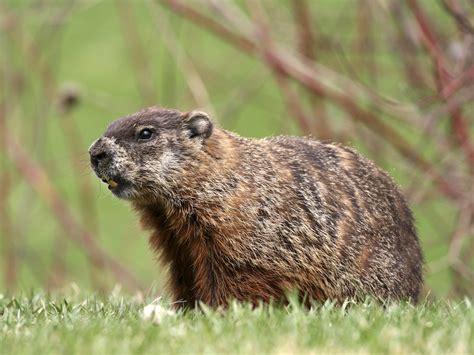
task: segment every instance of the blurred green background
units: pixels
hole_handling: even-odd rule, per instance
[[[145,291],[162,289],[166,271],[161,268],[147,245],[147,234],[141,231],[136,217],[125,201],[116,200],[90,170],[87,149],[112,120],[151,105],[177,108],[183,111],[199,108],[211,113],[221,126],[245,136],[254,137],[282,134],[309,134],[353,146],[388,171],[402,187],[414,211],[427,262],[426,279],[427,291],[436,296],[460,296],[472,292],[472,208],[472,168],[454,139],[445,100],[439,100],[433,65],[409,6],[396,5],[396,1],[327,0],[306,2],[314,44],[313,61],[384,97],[402,114],[389,115],[371,101],[359,103],[361,107],[377,115],[462,191],[463,198],[450,199],[438,190],[427,172],[416,168],[380,136],[329,99],[315,96],[299,84],[287,83],[315,128],[311,133],[302,129],[289,106],[284,87],[258,51],[250,55],[169,7],[170,1],[3,1],[0,5],[1,102],[3,126],[1,175],[2,179],[2,223],[0,271],[0,290],[52,289],[73,283],[84,289],[109,290],[122,280],[111,272],[108,264],[92,263],[82,241],[73,242],[48,204],[48,187],[43,197],[17,166],[24,163],[21,156],[15,163],[16,141],[28,158],[44,171],[51,186],[56,189],[78,225],[84,226],[103,251],[131,272]],[[451,52],[452,42],[465,44],[464,34],[440,2],[427,0],[419,3],[440,41],[441,48],[457,78],[468,66]],[[300,18],[295,18],[293,1],[262,1],[273,40],[290,54],[298,52]],[[231,8],[237,19],[252,21],[250,5],[242,1],[184,1],[183,3],[235,31],[244,33],[245,21],[240,28],[227,17],[221,7]],[[418,87],[405,76],[404,60],[415,63],[427,80]],[[318,118],[312,106],[314,101],[324,106],[324,114],[330,127],[330,136],[318,136]],[[400,28],[405,26],[412,31],[414,51],[406,51],[398,41]],[[473,133],[473,101],[464,99],[462,103],[469,134]],[[463,273],[453,266],[453,250],[460,242],[458,260],[463,266]],[[465,94],[473,86],[470,78],[459,91]],[[405,114],[401,102],[414,109]],[[461,211],[471,209],[466,218]]]

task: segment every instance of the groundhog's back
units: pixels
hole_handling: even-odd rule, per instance
[[[422,256],[411,213],[404,198],[391,178],[372,163],[349,148],[333,144],[326,144],[306,138],[280,137],[257,140],[243,139],[227,132],[221,132],[222,151],[230,153],[215,169],[222,190],[226,191],[226,182],[233,192],[225,197],[221,212],[210,218],[224,226],[219,235],[229,236],[229,259],[233,260],[244,284],[257,280],[268,280],[270,284],[279,284],[279,288],[271,291],[277,295],[280,289],[295,288],[317,299],[343,299],[349,297],[362,298],[369,295],[382,299],[417,299],[422,285]],[[245,270],[249,270],[256,276],[245,276]]]

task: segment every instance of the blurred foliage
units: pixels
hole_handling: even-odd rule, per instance
[[[289,83],[304,110],[312,111],[313,101],[324,101],[325,114],[334,135],[318,137],[318,131],[307,132],[297,122],[273,71],[260,55],[252,56],[170,9],[170,1],[2,1],[0,5],[0,91],[3,138],[1,146],[2,214],[0,288],[29,289],[33,287],[53,288],[73,282],[82,287],[107,290],[121,279],[105,271],[109,266],[92,262],[84,250],[87,239],[69,240],[67,228],[61,227],[57,214],[52,213],[43,183],[34,188],[35,174],[28,181],[12,158],[10,136],[27,152],[28,159],[38,162],[78,223],[90,231],[98,246],[130,271],[145,288],[155,286],[161,289],[165,276],[148,247],[145,234],[125,202],[114,199],[89,170],[87,149],[112,120],[150,105],[172,107],[185,111],[200,108],[211,113],[223,127],[250,138],[277,134],[311,134],[317,137],[338,141],[355,147],[390,172],[407,194],[416,215],[417,225],[427,259],[427,290],[438,296],[469,294],[465,284],[460,290],[454,288],[458,276],[446,259],[463,208],[473,208],[472,185],[464,185],[464,199],[451,200],[436,191],[427,172],[416,170],[395,149],[335,103],[316,98],[294,83]],[[420,73],[427,81],[417,89],[408,81],[400,56],[404,50],[396,40],[397,21],[388,22],[397,1],[336,0],[308,1],[313,34],[315,38],[315,61],[385,97],[414,105],[428,121],[415,122],[408,111],[406,117],[389,117],[369,100],[365,105],[387,122],[414,147],[414,150],[445,170],[463,173],[462,181],[473,182],[470,163],[464,159],[462,149],[447,139],[445,151],[437,150],[437,132],[450,135],[449,120],[443,100],[432,101],[436,85],[429,56],[419,47],[406,55],[425,71]],[[298,19],[294,20],[292,1],[263,1],[273,38],[287,48],[298,49]],[[446,48],[458,48],[470,35],[460,36],[455,19],[447,13],[441,2],[420,1]],[[191,1],[185,3],[232,28],[234,24],[218,11],[224,5],[251,18],[252,16],[245,2]],[[461,250],[472,248],[472,213],[460,232]],[[469,120],[469,134],[474,133],[472,100],[464,102],[464,113]],[[472,263],[463,266],[468,277],[473,274]],[[38,188],[45,193],[46,198],[38,198]],[[436,130],[430,130],[429,125],[436,121]],[[413,21],[406,26],[416,32]],[[404,6],[400,11],[406,14],[409,10]],[[320,119],[312,114],[313,123]]]

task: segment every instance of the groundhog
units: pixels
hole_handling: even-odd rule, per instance
[[[90,149],[91,164],[97,176],[107,183],[114,196],[129,200],[140,216],[142,225],[151,231],[150,244],[169,268],[169,287],[176,304],[193,308],[199,301],[212,307],[226,306],[233,299],[252,303],[284,301],[288,292],[296,292],[306,300],[317,301],[374,298],[380,300],[418,300],[422,283],[422,255],[411,212],[404,198],[390,177],[352,149],[307,138],[283,136],[260,139],[247,139],[217,127],[206,113],[198,111],[184,113],[171,109],[152,107],[113,122]]]

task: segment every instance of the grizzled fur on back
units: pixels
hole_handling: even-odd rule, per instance
[[[175,300],[192,308],[198,300],[212,306],[224,306],[232,299],[252,302],[282,300],[288,291],[295,290],[310,299],[322,301],[329,299],[341,301],[347,298],[362,299],[368,295],[381,300],[417,300],[422,286],[422,256],[411,213],[405,200],[389,176],[350,148],[309,139],[282,136],[262,139],[247,139],[216,127],[204,112],[185,113],[154,107],[113,122],[102,137],[96,141],[90,149],[92,165],[98,176],[109,182],[112,193],[130,201],[141,217],[142,224],[151,231],[150,244],[169,268],[171,292]]]

